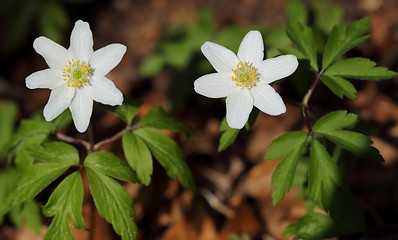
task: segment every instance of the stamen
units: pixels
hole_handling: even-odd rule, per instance
[[[69,60],[67,65],[66,65],[63,70],[63,74],[64,82],[65,80],[67,86],[73,88],[81,88],[86,86],[90,83],[92,74],[92,70],[89,64],[87,64],[84,62],[80,62],[80,60]]]
[[[232,80],[236,82],[236,86],[237,86],[243,89],[243,88],[250,89],[259,81],[259,74],[256,69],[253,65],[246,62],[245,63],[239,62],[236,67],[236,69],[233,69],[234,77],[233,75]]]

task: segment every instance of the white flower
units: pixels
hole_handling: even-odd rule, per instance
[[[85,132],[89,124],[92,113],[93,105],[93,100],[105,104],[114,106],[122,104],[123,100],[123,94],[117,89],[112,81],[104,76],[109,72],[120,62],[126,51],[126,47],[121,44],[111,44],[93,52],[93,37],[88,23],[80,20],[75,23],[70,39],[70,48],[66,49],[53,41],[43,36],[35,39],[33,46],[36,52],[43,56],[43,57],[50,68],[33,73],[26,78],[26,86],[31,89],[42,88],[52,89],[48,102],[43,111],[44,116],[47,121],[51,121],[69,107],[76,129],[80,132]]]
[[[286,111],[285,104],[279,95],[269,84],[275,81],[290,75],[297,69],[298,65],[297,58],[293,55],[285,55],[274,58],[263,60],[264,56],[264,48],[261,34],[257,31],[251,31],[246,34],[241,43],[237,55],[228,49],[220,45],[210,42],[205,42],[201,47],[202,52],[217,72],[205,75],[197,79],[194,83],[194,88],[197,93],[210,98],[221,98],[226,97],[226,117],[228,124],[231,128],[241,129],[247,121],[252,110],[253,105],[263,112],[272,115],[280,115]]]

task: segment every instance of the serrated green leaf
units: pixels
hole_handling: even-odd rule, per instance
[[[21,175],[17,185],[15,199],[12,205],[17,205],[23,202],[32,200],[35,196],[52,182],[64,173],[70,167],[79,163],[79,156],[77,150],[71,145],[61,142],[50,142],[42,146],[38,146],[30,150],[31,154],[37,163],[27,167],[21,170]]]
[[[15,206],[10,210],[9,215],[12,222],[17,226],[21,226],[21,224],[23,224],[27,226],[33,230],[37,233],[39,233],[42,224],[39,206],[37,202],[36,201],[32,201],[27,203],[20,206]]]
[[[178,177],[183,187],[193,191],[195,190],[195,187],[193,177],[189,168],[185,162],[183,154],[176,142],[169,138],[165,136],[161,133],[155,129],[151,128],[141,128],[134,131],[134,134],[142,139],[146,144],[154,156],[165,169],[169,177]]]
[[[350,99],[356,99],[356,93],[357,93],[356,89],[351,82],[348,81],[343,78],[337,76],[333,76],[323,75],[320,78],[323,83],[336,95],[341,98],[345,96]]]
[[[282,54],[290,54],[295,55],[298,59],[303,60],[301,59],[306,59],[305,55],[300,51],[294,48],[284,47],[286,48],[279,48],[278,51]]]
[[[177,121],[166,113],[162,108],[158,107],[152,109],[137,123],[136,127],[149,127],[161,129],[165,129],[184,133],[188,136],[192,136],[193,134],[191,130],[190,130],[185,126]]]
[[[126,100],[123,104],[116,107],[114,111],[127,125],[130,125],[135,116],[138,114],[140,106],[140,101]]]
[[[123,134],[122,141],[123,148],[127,161],[131,168],[137,172],[138,179],[145,185],[149,185],[151,177],[153,170],[153,164],[151,152],[143,140],[132,133],[127,131]]]
[[[289,0],[286,5],[286,14],[287,12],[289,22],[298,22],[304,24],[306,24],[308,20],[308,9],[303,2],[304,1],[298,0]]]
[[[88,230],[84,223],[82,206],[83,208],[83,196],[84,192],[83,187],[83,180],[79,172],[74,172],[65,178],[55,189],[52,193],[46,204],[43,208],[44,215],[48,217],[55,216],[55,217],[60,216],[60,219],[67,219],[70,217],[74,226],[84,230]],[[71,230],[59,231],[52,230],[47,232],[45,237],[46,239],[63,238],[67,238]],[[58,225],[54,218],[55,223],[50,224],[50,229],[53,224]],[[53,235],[58,234],[60,235]]]
[[[283,234],[286,236],[294,236],[295,238],[306,239],[323,239],[332,237],[337,235],[336,228],[335,224],[331,218],[327,215],[322,214],[313,212],[308,213],[298,221],[294,223],[287,226]]]
[[[227,122],[226,119],[227,118],[224,118],[221,123],[220,130],[222,132],[219,143],[218,150],[220,152],[224,150],[234,143],[240,131],[240,129],[234,129],[229,127]]]
[[[273,205],[276,206],[281,201],[282,201],[287,191],[289,191],[294,181],[294,177],[298,162],[300,158],[304,151],[308,135],[304,132],[289,132],[273,141],[268,148],[268,151],[265,157],[267,159],[276,159],[285,156],[285,157],[280,163],[275,170],[272,176],[272,195]]]
[[[322,65],[322,69],[326,69],[339,58],[348,51],[353,48],[359,45],[367,40],[369,36],[364,34],[368,32],[370,20],[368,16],[357,21],[353,22],[346,28],[342,23],[335,26],[332,31],[330,35],[326,44],[323,56]]]
[[[103,151],[99,152],[94,152],[88,155],[84,161],[84,165],[99,173],[127,182],[137,182],[138,180],[136,175],[131,169],[128,164],[112,153],[107,151]]]
[[[121,236],[123,240],[127,240],[136,239],[137,235],[137,227],[133,220],[135,213],[132,207],[132,200],[124,188],[114,180],[101,173],[97,172],[89,167],[86,168],[91,191],[94,201],[99,213],[107,222],[111,223],[116,233]]]
[[[346,232],[350,233],[363,230],[365,226],[365,222],[363,213],[350,190],[341,172],[324,147],[315,139],[312,140],[310,154],[310,164],[308,178],[309,197],[322,208],[329,213],[336,224]]]
[[[1,134],[0,141],[0,162],[6,153],[9,147],[9,141],[10,141],[17,112],[17,105],[13,103],[9,102],[7,102],[0,105],[0,136]]]
[[[298,50],[302,53],[309,62],[312,69],[318,72],[317,54],[315,38],[315,34],[311,28],[305,25],[303,25],[297,22],[294,22],[287,25],[286,33],[293,43],[297,46]]]
[[[314,3],[315,25],[321,30],[325,33],[330,33],[330,32],[335,25],[340,23],[343,22],[343,11],[341,7],[334,3],[329,1],[323,0],[319,0],[314,2]]]
[[[268,147],[267,153],[265,154],[264,159],[269,160],[276,160],[284,156],[298,147],[300,147],[306,140],[308,135],[306,132],[300,131],[293,131],[285,134],[273,140],[271,144]]]
[[[60,240],[74,240],[74,236],[73,235],[70,228],[68,216],[66,215],[56,215],[53,219],[43,239],[46,240],[51,240],[55,239]]]
[[[327,132],[353,126],[356,122],[357,121],[357,117],[355,114],[349,113],[348,114],[346,110],[340,110],[333,112],[329,113],[321,118],[314,124],[313,129],[314,132]]]
[[[325,71],[324,75],[334,76],[338,76],[342,77],[358,79],[363,80],[381,80],[390,79],[398,75],[396,73],[383,67],[376,67],[376,63],[366,58],[348,58],[350,59],[345,59],[337,62],[331,66]]]

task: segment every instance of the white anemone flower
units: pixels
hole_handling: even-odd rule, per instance
[[[92,113],[93,105],[93,101],[113,106],[122,104],[123,100],[123,94],[118,90],[113,82],[105,76],[116,66],[118,65],[126,51],[126,46],[119,44],[111,44],[93,52],[93,37],[88,23],[80,20],[75,23],[70,39],[70,47],[67,49],[47,38],[42,36],[35,39],[33,46],[36,52],[42,55],[49,67],[48,69],[38,71],[30,75],[26,79],[26,86],[31,89],[42,88],[50,89],[51,91],[48,102],[44,108],[43,115],[47,121],[53,120],[69,107],[76,129],[80,132],[85,132],[88,127]]]
[[[226,117],[228,125],[232,128],[241,129],[245,125],[254,106],[264,113],[275,116],[286,112],[286,107],[281,97],[270,85],[274,81],[284,78],[292,74],[298,68],[298,62],[296,56],[292,55],[284,55],[277,57],[264,60],[264,48],[262,36],[259,31],[250,31],[244,37],[240,45],[237,55],[228,49],[215,43],[209,42],[205,42],[201,47],[202,52],[217,72],[205,75],[197,79],[194,83],[194,88],[197,93],[210,98],[222,98],[226,97]]]

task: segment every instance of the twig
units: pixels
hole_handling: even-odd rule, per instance
[[[87,141],[79,139],[62,134],[64,133],[58,132],[57,131],[56,136],[58,139],[68,143],[74,144],[81,145],[86,149],[88,150],[90,149],[90,145]]]
[[[306,94],[303,98],[302,102],[301,103],[301,113],[304,120],[306,124],[309,134],[311,135],[313,134],[312,130],[312,126],[309,119],[308,114],[309,105],[308,104],[313,93],[320,80],[320,76],[323,74],[323,70],[322,69],[316,76]]]

